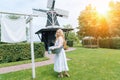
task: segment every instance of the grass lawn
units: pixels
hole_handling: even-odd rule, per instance
[[[67,52],[67,57],[71,58],[73,60],[68,61],[69,68],[70,70],[69,72],[71,76],[70,78],[57,78],[57,72],[56,74],[53,70],[53,64],[51,65],[40,67],[36,68],[36,79],[34,80],[120,80],[120,50],[108,49],[102,49],[100,48],[96,49],[92,49],[77,47],[77,49],[75,51]],[[30,70],[26,70],[10,73],[4,74],[0,74],[0,80],[32,80],[31,77],[31,70],[29,69]]]

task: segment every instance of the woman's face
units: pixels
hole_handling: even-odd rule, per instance
[[[57,30],[56,35],[58,38],[60,36],[60,32],[61,31]]]

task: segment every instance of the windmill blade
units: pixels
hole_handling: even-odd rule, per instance
[[[68,18],[69,12],[65,10],[59,9],[55,9],[55,10],[58,15],[59,16],[64,18]]]
[[[48,0],[47,4],[47,8],[54,10],[55,2],[55,0]]]
[[[37,9],[33,9],[33,14],[39,15],[39,16],[43,17],[47,17],[46,12],[47,14],[47,10]]]

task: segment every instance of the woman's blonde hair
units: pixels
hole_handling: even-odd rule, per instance
[[[59,29],[56,31],[56,33],[59,32],[59,36],[57,35],[56,34],[56,38],[57,40],[60,35],[64,40],[64,35],[63,30]]]
[[[60,35],[62,37],[64,41],[63,44],[63,45],[65,49],[67,45],[66,44],[66,43],[63,31],[62,29],[59,29],[55,32],[59,32],[59,36],[57,34],[56,36],[56,40],[57,40]]]

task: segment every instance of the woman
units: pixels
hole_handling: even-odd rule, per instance
[[[56,32],[56,37],[55,46],[53,46],[49,49],[52,50],[59,49],[60,47],[60,51],[55,54],[54,68],[54,72],[55,71],[59,73],[58,76],[59,77],[61,77],[62,79],[63,75],[67,77],[71,77],[70,76],[67,72],[69,70],[68,67],[66,57],[65,52],[63,47],[67,45],[66,44],[64,37],[64,34],[62,30],[60,29],[59,28]]]

